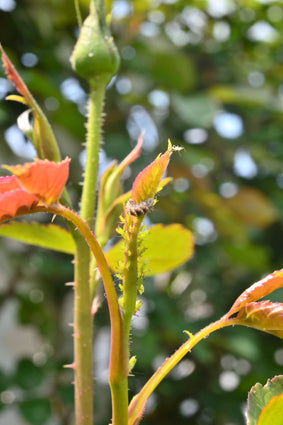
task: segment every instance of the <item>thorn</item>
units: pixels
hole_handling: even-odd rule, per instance
[[[52,217],[51,222],[52,223],[53,223],[56,217],[56,215],[55,213]]]
[[[73,361],[73,363],[65,365],[63,365],[63,368],[66,368],[75,369],[75,364]]]
[[[195,338],[194,337],[194,335],[190,332],[186,330],[182,331],[187,334],[190,338],[191,339]]]
[[[65,286],[70,286],[74,287],[75,286],[75,282],[67,282],[66,281]]]
[[[74,327],[74,323],[69,323],[67,324],[71,327]]]

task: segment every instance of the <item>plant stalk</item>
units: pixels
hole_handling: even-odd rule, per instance
[[[84,181],[81,202],[81,208],[80,215],[87,223],[90,229],[93,228],[95,204],[96,200],[98,166],[102,121],[102,115],[106,82],[104,78],[98,76],[92,85],[89,97],[87,130],[86,153],[86,162],[84,176]]]
[[[93,332],[92,327],[91,304],[89,289],[89,248],[79,231],[75,233],[75,245],[76,249],[75,256],[74,303],[74,359],[75,391],[75,413],[76,425],[93,425],[93,389],[92,346]]]
[[[113,414],[112,421],[112,425],[128,425],[128,396],[127,392],[128,358],[125,349],[125,339],[121,315],[116,292],[114,284],[108,264],[101,248],[94,235],[86,223],[75,213],[62,205],[54,206],[38,206],[34,207],[33,212],[48,212],[62,216],[72,223],[79,231],[88,245],[96,260],[104,286],[106,294],[110,316],[111,326],[111,346],[110,355],[109,378],[112,400],[112,410]],[[93,422],[77,422],[76,425],[93,425]],[[82,415],[86,418],[88,414]],[[92,380],[92,375],[88,378]],[[86,319],[89,320],[88,314]]]
[[[132,400],[129,407],[129,420],[128,425],[138,425],[141,419],[147,400],[159,384],[167,375],[182,359],[196,344],[216,330],[229,326],[233,324],[233,319],[228,319],[225,315],[217,321],[210,324],[201,330],[196,334],[191,336],[191,338],[182,345],[172,356],[168,358],[158,370],[154,373],[141,390]]]
[[[128,342],[130,332],[131,320],[136,308],[137,291],[138,273],[138,237],[141,224],[144,217],[143,216],[135,219],[132,231],[131,230],[128,246],[125,253],[124,263],[123,290],[123,320],[125,332],[125,336]],[[130,221],[132,218],[130,215]]]

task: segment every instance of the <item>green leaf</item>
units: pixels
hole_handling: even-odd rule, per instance
[[[161,223],[150,228],[143,243],[144,247],[146,248],[140,257],[139,262],[140,266],[144,261],[148,262],[146,269],[142,271],[145,276],[150,276],[169,271],[181,265],[190,259],[193,254],[193,238],[191,232],[179,224],[174,224],[167,226],[163,226]],[[123,260],[123,241],[121,241],[106,253],[106,257],[113,271],[118,272],[119,270],[118,264]]]
[[[260,417],[262,411],[269,403],[273,398],[277,396],[281,396],[280,399],[282,399],[283,389],[283,376],[281,375],[268,380],[264,386],[259,383],[255,384],[251,389],[248,395],[248,401],[247,408],[245,413],[247,425],[269,425],[269,422],[262,422]],[[278,413],[278,418],[280,418],[281,422],[272,421],[272,425],[277,425],[282,424],[282,400],[280,401],[281,411],[279,415]]]
[[[19,404],[19,407],[22,415],[29,424],[34,425],[44,425],[50,417],[51,413],[51,409],[50,404],[48,400],[43,398],[41,399],[36,399],[24,401]]]
[[[258,420],[257,425],[282,425],[283,423],[282,415],[283,409],[283,394],[281,394],[281,395],[273,397],[268,404],[262,411]]]
[[[14,221],[8,224],[4,224],[0,226],[0,236],[8,237],[29,244],[69,254],[73,254],[75,249],[73,238],[68,231],[54,224],[43,225],[35,222],[31,223]]]

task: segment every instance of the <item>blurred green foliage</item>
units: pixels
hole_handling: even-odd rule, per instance
[[[131,166],[131,175],[125,179],[125,190],[129,190],[135,174],[167,146],[167,138],[185,149],[170,162],[169,174],[176,180],[160,194],[159,201],[149,218],[155,223],[181,222],[195,233],[196,255],[187,265],[171,273],[146,280],[143,309],[133,323],[132,351],[138,359],[130,385],[132,395],[139,389],[157,366],[185,340],[184,330],[195,331],[224,314],[243,290],[264,275],[282,267],[283,249],[282,211],[283,207],[283,158],[282,95],[283,48],[282,41],[283,8],[281,1],[261,0],[238,1],[178,0],[135,1],[113,0],[112,30],[122,57],[120,71],[107,90],[106,112],[102,164],[106,158],[121,160],[131,149],[142,129],[146,130],[143,155]],[[0,337],[4,339],[0,346],[0,425],[8,423],[8,414],[12,414],[15,425],[71,424],[73,399],[72,374],[61,366],[72,362],[71,328],[66,325],[72,320],[71,290],[63,284],[72,280],[71,257],[14,243],[2,238],[0,257],[1,274],[0,295],[1,313],[13,306],[14,327],[33,330],[40,343],[26,352],[23,347],[5,363],[7,335],[4,314],[0,314]],[[63,155],[72,156],[69,190],[76,205],[79,199],[82,165],[87,86],[72,73],[69,59],[78,31],[74,9],[69,1],[9,0],[0,4],[0,41],[53,124]],[[241,410],[249,388],[257,382],[265,383],[268,377],[281,373],[283,362],[282,342],[274,337],[253,330],[237,328],[223,330],[201,343],[159,387],[143,420],[143,424],[239,425],[245,422]],[[1,163],[12,164],[28,160],[27,146],[14,131],[17,117],[23,109],[20,105],[4,101],[5,95],[13,89],[5,84],[3,71],[0,78]],[[96,425],[107,425],[110,419],[109,396],[101,368],[102,359],[107,366],[107,343],[100,354],[95,350],[95,389]],[[95,318],[95,340],[100,344],[109,325],[105,302]],[[82,15],[86,17],[88,1],[81,0]],[[282,302],[282,291],[271,296]],[[51,218],[39,217],[41,221],[49,222]]]

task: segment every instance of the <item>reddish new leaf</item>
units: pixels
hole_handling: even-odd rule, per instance
[[[10,218],[24,213],[28,213],[40,200],[32,194],[25,191],[20,185],[15,176],[10,176],[6,177],[0,177],[0,222],[4,221]]]
[[[269,275],[254,284],[240,295],[235,302],[226,316],[230,316],[240,310],[244,306],[248,303],[254,302],[263,297],[269,294],[275,290],[283,286],[283,269],[279,270],[280,271],[275,271]]]
[[[22,96],[14,95],[8,97],[8,99],[17,101],[25,104],[30,107],[33,113],[33,125],[28,127],[28,135],[36,150],[39,157],[44,159],[45,158],[55,161],[60,161],[60,155],[56,140],[51,127],[43,112],[32,95],[9,59],[1,45],[0,44],[0,49],[5,72],[8,78],[14,85],[17,90]]]
[[[239,311],[237,315],[233,320],[235,324],[242,325],[258,329],[262,331],[270,333],[283,339],[283,303],[274,303],[267,301],[263,301],[261,302],[255,302],[249,303],[242,307]]]
[[[148,199],[153,198],[158,189],[160,182],[169,162],[169,159],[174,149],[169,141],[167,151],[163,155],[159,155],[156,159],[137,175],[132,187],[132,199],[135,203],[139,203]]]
[[[59,163],[46,160],[42,160],[36,159],[34,163],[27,163],[23,165],[9,166],[5,167],[15,175],[22,188],[36,196],[41,201],[48,204],[51,204],[58,201],[68,178],[69,170],[69,165],[70,159],[68,158]]]
[[[18,73],[9,59],[1,45],[0,44],[0,49],[1,51],[3,64],[5,72],[8,78],[14,85],[18,92],[27,100],[28,104],[32,105],[32,100],[28,89]]]
[[[132,150],[126,157],[118,166],[119,174],[129,165],[137,159],[140,155],[140,154],[142,147],[144,136],[144,132],[142,132],[139,137],[136,145]]]

